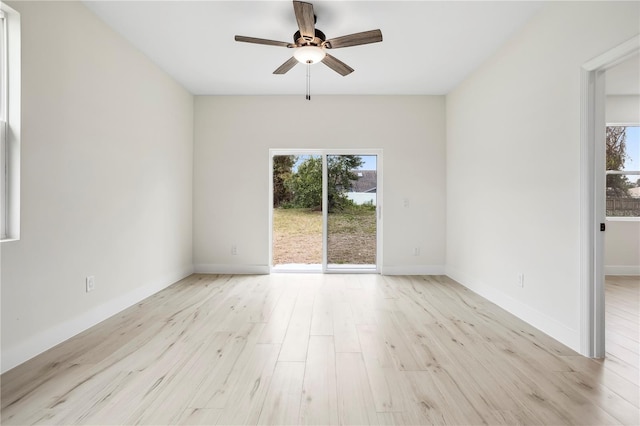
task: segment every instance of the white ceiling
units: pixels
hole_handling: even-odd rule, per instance
[[[331,54],[356,69],[344,78],[320,63],[311,67],[312,94],[446,94],[454,88],[523,26],[544,3],[539,2],[499,1],[312,1],[317,18],[316,26],[330,38],[378,28],[382,30],[384,41],[380,43],[332,50]],[[292,56],[292,49],[234,42],[234,34],[289,42],[297,28],[291,1],[237,1],[85,1],[86,6],[194,94],[236,95],[303,94],[305,89],[305,66],[299,65],[284,75],[272,75],[275,69]]]

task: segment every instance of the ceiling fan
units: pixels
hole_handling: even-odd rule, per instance
[[[321,62],[344,77],[354,71],[354,69],[326,52],[328,50],[374,43],[382,41],[382,34],[379,29],[356,33],[335,38],[327,39],[324,33],[315,27],[316,18],[312,3],[293,0],[294,11],[299,30],[293,34],[293,43],[236,35],[234,41],[292,48],[295,49],[294,56],[288,60],[275,70],[273,74],[284,74],[294,67],[298,62],[309,65]]]

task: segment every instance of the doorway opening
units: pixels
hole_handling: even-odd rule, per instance
[[[605,149],[606,127],[606,74],[609,69],[640,53],[640,35],[639,35],[584,64],[582,68],[582,90],[581,137],[582,141],[581,160],[582,167],[581,190],[582,194],[581,209],[581,289],[582,296],[581,305],[581,353],[586,356],[600,358],[606,357],[605,345],[605,232],[607,227],[606,208],[606,154]]]
[[[640,232],[640,78],[640,52],[605,71],[605,106],[606,134],[605,138],[606,190],[606,228],[603,251],[605,280],[604,337],[606,366],[623,374],[627,369],[637,371],[640,366],[640,352],[638,344],[640,333]]]
[[[352,272],[379,273],[381,234],[381,150],[270,150],[270,263],[272,272]]]

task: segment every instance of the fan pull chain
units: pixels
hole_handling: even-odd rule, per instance
[[[310,92],[310,70],[312,62],[307,60],[306,84],[306,99],[309,100],[311,99]]]

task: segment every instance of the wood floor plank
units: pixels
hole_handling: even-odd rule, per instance
[[[388,309],[388,301],[396,299],[387,298],[383,292],[377,291],[381,281],[377,280],[375,275],[358,275],[357,277],[361,285],[360,289],[349,289],[347,295],[353,316],[353,320],[356,325],[375,325],[377,321],[377,312],[380,310]]]
[[[333,308],[334,341],[337,352],[360,352],[361,350],[354,318],[350,302],[348,301],[334,301]]]
[[[233,385],[230,391],[229,398],[218,419],[218,425],[233,425],[256,424],[260,416],[271,380],[280,350],[280,345],[272,344],[256,344],[247,363],[242,366],[236,366],[230,377],[230,381]]]
[[[606,349],[610,357],[615,356],[616,357],[637,371],[640,366],[640,359],[638,355],[637,351],[628,348],[613,341],[607,340]]]
[[[536,412],[540,415],[547,415],[557,423],[571,423],[573,417],[578,423],[595,425],[604,424],[620,424],[617,420],[596,405],[590,404],[584,393],[577,391],[571,387],[563,384],[560,376],[563,372],[552,372],[548,374],[540,374],[540,370],[535,366],[531,366],[523,357],[511,356],[506,359],[513,367],[513,375],[524,388],[526,393],[538,400],[541,404]],[[549,422],[545,419],[545,423]]]
[[[186,408],[177,422],[178,425],[185,425],[202,426],[215,425],[221,414],[222,410],[220,409],[210,409],[188,408],[187,410]]]
[[[201,347],[195,350],[191,347],[185,347],[184,351],[194,351],[193,355],[180,354],[175,358],[185,360],[184,365],[174,364],[174,368],[165,377],[157,389],[155,396],[148,404],[142,405],[132,417],[130,423],[155,425],[167,421],[171,423],[178,423],[186,408],[193,406],[199,396],[206,392],[208,402],[214,399],[208,392],[217,395],[224,392],[224,383],[216,388],[207,380],[211,377],[227,377],[238,359],[238,354],[248,346],[235,344],[240,340],[238,336],[254,332],[254,336],[259,333],[260,327],[246,324],[246,330],[237,334],[231,333],[215,333],[210,340],[203,342]],[[183,389],[178,394],[174,389]]]
[[[407,423],[404,418],[404,412],[378,412],[378,424],[381,426],[398,426],[409,425],[412,423]]]
[[[5,424],[101,424],[387,424],[410,425],[437,424],[640,424],[639,357],[640,279],[636,277],[608,277],[606,282],[607,354],[603,360],[587,359],[450,279],[442,276],[409,276],[285,274],[265,276],[193,275],[0,376],[0,423]]]
[[[601,362],[604,369],[623,377],[637,387],[640,382],[640,277],[634,276],[607,276],[605,284],[605,325],[606,329],[605,338],[606,358]],[[640,404],[631,401],[636,407]]]
[[[564,360],[571,366],[573,370],[581,379],[585,383],[594,388],[598,384],[610,390],[620,396],[633,405],[640,409],[640,388],[627,378],[626,378],[604,367],[603,360],[599,360],[591,359],[580,356],[564,357]]]
[[[329,290],[319,291],[314,300],[310,330],[310,335],[324,335],[331,336],[334,334],[333,321],[333,310],[331,296]]]
[[[377,414],[364,363],[361,354],[357,352],[337,352],[336,357],[337,391],[339,424],[352,425],[374,425],[378,423]]]
[[[284,290],[277,302],[268,321],[265,326],[259,341],[259,343],[282,343],[287,331],[292,313],[295,306],[299,290],[298,288],[293,287]]]
[[[405,411],[411,424],[481,424],[485,423],[482,419],[475,416],[469,416],[476,411],[466,399],[464,396],[457,395],[459,399],[450,399],[451,392],[445,390],[443,394],[443,384],[438,385],[432,374],[427,371],[407,371],[402,373],[405,378],[409,391],[411,402],[407,404],[407,411]],[[471,422],[470,417],[474,417],[475,421]]]
[[[617,345],[640,355],[640,344],[633,338],[628,337],[623,333],[616,331],[611,331],[606,333],[606,337],[605,339],[606,343],[605,347],[609,349],[610,343]],[[613,328],[611,323],[609,328]]]
[[[300,414],[300,424],[313,425],[332,425],[338,423],[337,395],[335,349],[333,336],[311,336],[307,355]]]
[[[607,353],[603,361],[602,361],[605,368],[610,370],[616,373],[630,381],[636,386],[640,385],[640,373],[638,368],[635,364],[631,365],[627,363],[621,358],[617,356],[619,354],[608,352]]]
[[[249,363],[255,346],[263,328],[263,324],[248,323],[237,333],[216,333],[208,338],[213,340],[213,347],[215,351],[215,360],[206,364],[201,371],[196,373],[198,383],[195,388],[193,397],[189,403],[189,407],[198,408],[225,408],[238,375],[242,368]]]
[[[377,413],[382,412],[404,411],[403,396],[400,383],[402,379],[391,358],[387,351],[384,339],[378,332],[377,327],[365,325],[358,325],[358,335],[362,350],[362,354]]]
[[[302,362],[306,360],[311,323],[315,292],[311,291],[306,291],[299,294],[282,344],[279,361],[298,361]]]
[[[245,276],[237,281],[235,290],[218,306],[214,312],[215,317],[212,321],[216,324],[215,331],[227,331],[234,332],[247,322],[256,322],[254,317],[254,321],[250,321],[252,312],[255,316],[255,313],[251,311],[258,308],[250,305],[257,303],[254,292],[257,281]]]
[[[404,334],[401,327],[396,318],[392,313],[381,313],[378,317],[378,327],[388,351],[398,370],[411,371],[426,370],[425,364],[429,362],[415,356],[410,349],[411,344]]]
[[[637,406],[629,402],[606,387],[599,384],[591,380],[580,373],[570,372],[564,372],[561,377],[568,383],[578,392],[583,395],[590,401],[621,423],[627,425],[636,425],[640,424],[640,411]]]
[[[263,425],[297,425],[299,420],[300,406],[305,368],[305,362],[277,362],[266,397],[259,417],[258,424]]]
[[[276,287],[272,288],[267,287],[263,288],[258,287],[247,301],[247,316],[245,320],[262,323],[268,322],[275,307],[284,289]]]
[[[54,380],[49,380],[43,383],[29,393],[2,408],[2,424],[34,424],[46,422],[51,424],[82,423],[86,417],[98,408],[110,392],[116,392],[129,385],[129,374],[119,371],[102,371],[94,374],[92,367],[86,366],[76,366],[69,370],[56,375]],[[38,410],[30,409],[30,407],[38,407]],[[72,406],[76,409],[68,410]]]

